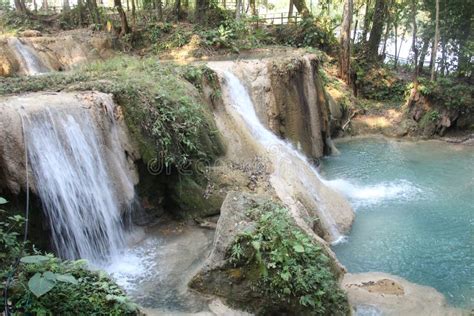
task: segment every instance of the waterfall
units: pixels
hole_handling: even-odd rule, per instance
[[[22,112],[28,153],[37,191],[43,205],[43,209],[49,222],[54,247],[61,258],[68,259],[85,258],[93,265],[102,266],[111,258],[118,255],[124,244],[124,237],[121,216],[121,203],[124,193],[118,192],[109,168],[123,168],[114,172],[122,183],[130,183],[130,179],[121,179],[127,175],[121,156],[125,156],[122,150],[112,148],[112,156],[120,158],[108,165],[106,146],[114,146],[118,141],[106,141],[102,133],[108,133],[108,137],[117,137],[113,130],[118,128],[111,117],[106,117],[106,121],[110,122],[112,130],[101,131],[90,110],[85,108],[62,109],[48,108],[40,111]]]
[[[15,38],[11,38],[7,40],[9,44],[12,48],[19,59],[21,65],[24,69],[25,73],[29,75],[35,75],[47,72],[49,72],[48,67],[44,65],[44,64],[32,48],[22,43],[19,39]]]
[[[249,94],[246,89],[237,77],[229,71],[223,71],[223,76],[225,80],[223,88],[227,90],[229,100],[233,109],[240,115],[251,134],[260,145],[266,149],[272,162],[274,169],[274,177],[280,177],[288,182],[276,188],[277,193],[284,202],[291,207],[297,204],[294,197],[295,194],[291,192],[290,186],[301,185],[314,201],[318,205],[319,215],[330,235],[333,242],[341,241],[343,237],[340,233],[334,220],[328,211],[324,200],[318,191],[318,187],[324,187],[321,179],[316,169],[310,164],[305,156],[297,150],[289,143],[279,138],[262,124],[257,116],[254,105]]]

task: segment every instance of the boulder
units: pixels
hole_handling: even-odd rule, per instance
[[[221,214],[218,221],[212,250],[210,255],[203,266],[190,282],[190,287],[202,293],[214,295],[225,299],[226,303],[236,308],[246,310],[256,314],[289,312],[302,315],[311,314],[310,310],[299,304],[298,300],[293,299],[289,302],[268,297],[263,291],[256,286],[260,279],[260,269],[251,263],[235,266],[231,261],[230,251],[238,236],[245,232],[247,234],[257,229],[257,224],[253,210],[271,201],[271,197],[262,195],[231,191],[227,195],[221,208]],[[320,243],[329,258],[331,267],[337,278],[342,272],[331,252],[320,239],[312,239],[317,243]]]
[[[415,316],[422,315],[469,315],[468,311],[449,307],[446,302],[444,296],[433,288],[412,283],[400,277],[380,272],[367,272],[369,273],[351,274],[346,274],[342,283],[348,294],[349,301],[356,314],[371,315],[411,315]]]

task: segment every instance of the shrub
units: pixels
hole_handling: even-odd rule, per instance
[[[449,109],[455,109],[464,112],[474,111],[474,102],[473,98],[474,94],[474,87],[462,81],[456,80],[452,78],[447,77],[443,78],[440,78],[436,81],[431,81],[426,78],[420,78],[418,87],[418,91],[424,96],[428,98],[433,102],[440,106],[443,106]]]
[[[0,276],[5,283],[8,278],[8,295],[9,307],[13,314],[58,315],[138,315],[138,307],[129,300],[123,291],[104,273],[97,271],[90,271],[87,267],[85,261],[63,261],[50,254],[45,255],[33,249],[34,255],[30,256],[28,254],[30,248],[28,243],[21,240],[21,230],[25,220],[20,215],[10,216],[4,211],[0,210],[2,220],[0,220]],[[0,204],[5,204],[6,200],[0,197]],[[19,262],[19,256],[23,256]]]
[[[371,64],[367,64],[363,61],[354,61],[353,66],[356,76],[356,86],[363,96],[369,99],[380,101],[388,101],[386,100],[400,101],[404,100],[407,89],[407,83],[403,80],[397,77],[395,73],[386,67]]]
[[[256,209],[249,210],[249,216],[256,220],[256,228],[250,232],[244,233],[238,236],[229,252],[230,260],[235,266],[242,266],[247,265],[256,266],[258,271],[254,286],[267,297],[281,304],[275,304],[280,306],[284,303],[297,304],[313,314],[349,314],[347,299],[344,293],[339,287],[335,275],[331,272],[330,260],[325,254],[323,249],[293,223],[288,214],[288,210],[276,204],[268,203]]]

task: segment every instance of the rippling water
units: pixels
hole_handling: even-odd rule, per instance
[[[345,194],[353,204],[357,214],[351,233],[345,243],[333,246],[337,256],[350,272],[382,271],[402,276],[410,281],[434,287],[445,295],[451,304],[467,308],[474,308],[474,148],[438,142],[419,142],[397,141],[375,138],[364,138],[338,143],[342,155],[325,159],[322,165],[322,172],[330,185]]]

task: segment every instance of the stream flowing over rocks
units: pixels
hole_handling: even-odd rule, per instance
[[[117,104],[112,95],[94,91],[72,92],[38,92],[0,97],[0,192],[17,198],[30,191],[43,213],[35,224],[41,233],[49,232],[56,253],[64,259],[87,258],[92,265],[107,270],[150,315],[181,313],[205,315],[247,315],[261,312],[263,307],[295,314],[311,314],[297,301],[290,306],[271,306],[272,301],[253,289],[248,271],[233,269],[227,254],[240,233],[251,231],[257,223],[247,213],[250,208],[272,201],[280,203],[288,209],[289,216],[299,230],[321,249],[338,284],[347,291],[350,304],[357,315],[456,315],[464,312],[447,307],[443,296],[434,289],[413,284],[395,276],[378,273],[348,274],[330,246],[344,242],[355,218],[354,209],[334,184],[324,180],[319,173],[319,158],[338,152],[331,139],[335,125],[340,126],[343,118],[340,106],[326,93],[319,71],[318,57],[298,51],[282,56],[270,58],[206,62],[217,79],[217,87],[204,80],[200,89],[190,86],[190,95],[207,105],[225,149],[217,163],[210,165],[204,176],[207,186],[182,175],[171,177],[156,176],[144,162],[139,146],[125,123],[124,104]],[[61,37],[51,38],[35,33],[0,41],[0,76],[40,75],[49,71],[67,70],[85,62],[110,56],[111,40],[106,36],[92,33],[85,37],[65,32]],[[175,203],[181,195],[185,203]]]

